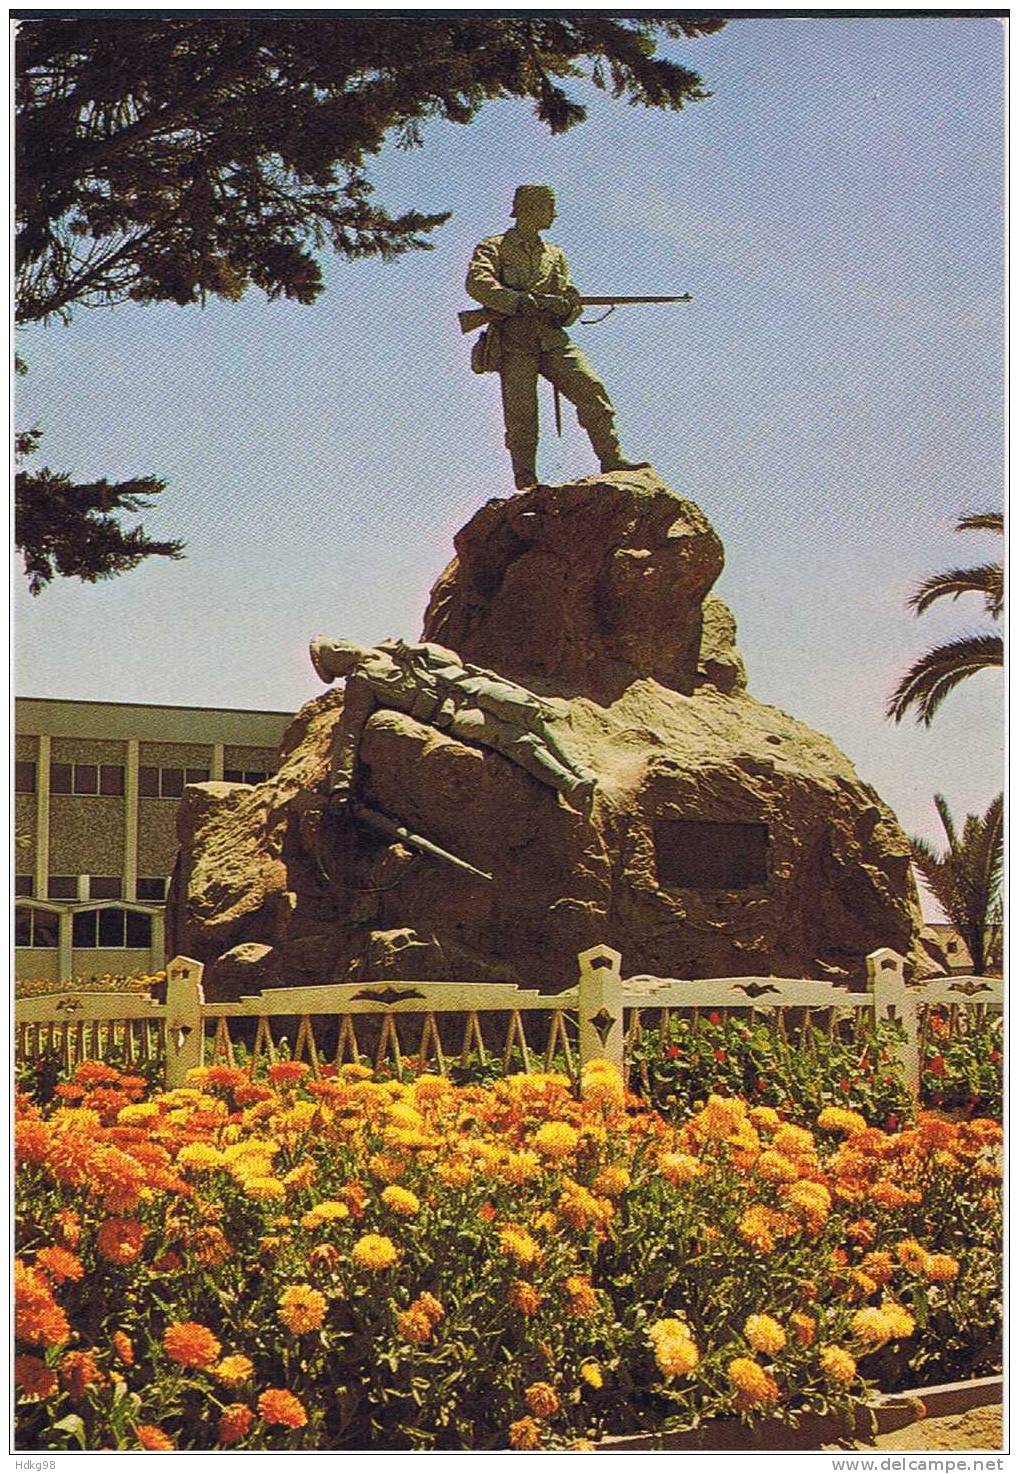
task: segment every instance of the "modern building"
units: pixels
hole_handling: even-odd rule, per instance
[[[278,746],[291,717],[290,713],[23,698],[15,702],[15,974],[18,979],[58,980],[156,971],[164,965],[164,905],[176,854],[176,808],[186,784],[215,780],[257,783],[276,768]]]

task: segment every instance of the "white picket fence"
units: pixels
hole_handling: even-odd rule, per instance
[[[316,1021],[334,1020],[333,1058],[337,1064],[362,1059],[365,1032],[374,1033],[373,1061],[403,1075],[408,1054],[414,1057],[415,1069],[447,1072],[454,1056],[449,1050],[450,1027],[463,1028],[459,1060],[486,1062],[500,1052],[504,1071],[517,1053],[525,1071],[563,1061],[571,1077],[591,1058],[607,1057],[622,1065],[629,1047],[641,1039],[652,1013],[664,1036],[672,1012],[737,1011],[772,1017],[781,1031],[791,1010],[799,1027],[820,1011],[831,1034],[848,1015],[859,1037],[873,1030],[878,1020],[893,1018],[903,1026],[898,1048],[907,1087],[918,1095],[921,1052],[931,1008],[947,1009],[949,1031],[965,1026],[974,1009],[1000,1014],[1004,1002],[1001,978],[954,976],[906,984],[903,957],[887,948],[867,956],[867,990],[854,993],[827,980],[752,977],[688,980],[638,976],[622,979],[620,953],[601,945],[580,953],[578,983],[552,996],[511,983],[427,982],[346,983],[272,989],[229,1003],[205,1003],[201,963],[178,955],[168,965],[165,1003],[144,995],[66,992],[16,1000],[17,1050],[22,1059],[55,1049],[68,1069],[83,1058],[101,1059],[115,1052],[130,1064],[162,1059],[166,1086],[182,1086],[189,1070],[210,1059],[233,1064],[235,1041],[230,1021],[255,1021],[249,1056],[252,1071],[278,1053],[271,1021],[289,1020],[289,1057],[306,1060],[316,1074],[323,1063],[316,1037]],[[539,1027],[545,1038],[544,1050],[533,1044]],[[497,1026],[499,1044],[494,1052],[490,1041]]]

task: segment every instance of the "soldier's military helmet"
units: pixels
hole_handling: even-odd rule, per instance
[[[528,202],[540,199],[547,200],[555,207],[555,192],[550,186],[543,184],[522,184],[515,190],[511,212],[514,217],[519,214],[521,206],[526,207]]]

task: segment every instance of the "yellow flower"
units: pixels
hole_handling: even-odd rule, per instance
[[[677,1318],[665,1318],[654,1323],[649,1327],[648,1334],[654,1348],[655,1360],[664,1377],[668,1380],[689,1374],[699,1362],[699,1353],[686,1322]]]
[[[701,1175],[704,1169],[700,1161],[694,1156],[681,1152],[665,1152],[659,1159],[659,1169],[668,1182],[675,1187],[681,1186]]]
[[[455,1091],[449,1080],[441,1076],[431,1075],[422,1075],[414,1082],[413,1091],[415,1101],[427,1104],[444,1101]]]
[[[528,1281],[516,1280],[510,1286],[507,1297],[510,1305],[524,1315],[534,1315],[540,1307],[543,1298],[540,1292]]]
[[[568,1310],[572,1315],[583,1318],[592,1315],[598,1307],[597,1294],[590,1280],[586,1276],[573,1275],[566,1278],[564,1288],[568,1297]]]
[[[594,1182],[594,1190],[609,1198],[621,1197],[631,1185],[631,1174],[624,1168],[617,1165],[610,1165],[603,1168],[597,1175]]]
[[[857,1368],[855,1359],[843,1349],[835,1346],[827,1346],[821,1349],[819,1358],[822,1371],[826,1378],[843,1384],[851,1382],[855,1377]]]
[[[782,1125],[780,1116],[773,1108],[764,1106],[753,1107],[750,1113],[750,1119],[757,1129],[770,1132],[777,1130]]]
[[[150,1101],[126,1105],[118,1112],[117,1121],[119,1125],[141,1125],[159,1116],[160,1112],[158,1106]]]
[[[222,1154],[214,1148],[203,1142],[195,1142],[186,1145],[177,1153],[177,1166],[183,1170],[205,1171],[215,1169],[223,1164]]]
[[[253,1176],[245,1178],[243,1185],[244,1195],[255,1200],[265,1202],[276,1201],[285,1199],[286,1193],[283,1183],[276,1178],[269,1176]]]
[[[754,1406],[776,1403],[780,1394],[776,1381],[752,1358],[737,1358],[730,1362],[727,1371],[730,1383],[737,1394],[737,1405],[742,1411]]]
[[[723,1098],[713,1094],[709,1098],[707,1103],[694,1119],[699,1130],[709,1139],[726,1140],[736,1132],[743,1123],[746,1116],[746,1107],[744,1101],[734,1098]]]
[[[502,1181],[511,1186],[521,1186],[540,1175],[542,1168],[541,1160],[536,1153],[529,1151],[522,1151],[509,1154],[499,1165],[498,1174]]]
[[[540,1126],[531,1139],[538,1151],[554,1160],[564,1159],[575,1152],[579,1143],[579,1133],[565,1122],[549,1121]]]
[[[539,1381],[528,1386],[524,1395],[532,1414],[536,1417],[550,1417],[560,1410],[560,1402],[558,1396],[551,1384]]]
[[[765,1150],[755,1162],[757,1172],[768,1181],[779,1183],[794,1183],[800,1178],[800,1168],[795,1160],[775,1150]]]
[[[621,1109],[625,1100],[625,1092],[621,1072],[613,1062],[603,1059],[595,1059],[588,1062],[583,1068],[581,1074],[581,1097],[585,1104],[597,1104]]]
[[[253,1376],[254,1366],[251,1360],[246,1356],[239,1354],[233,1354],[223,1358],[212,1367],[213,1375],[220,1381],[229,1386],[239,1385],[247,1381]]]
[[[368,1161],[368,1169],[375,1177],[384,1182],[389,1183],[395,1182],[407,1169],[407,1158],[400,1153],[395,1151],[374,1154]]]
[[[580,1368],[580,1378],[595,1390],[601,1390],[604,1385],[604,1376],[600,1365],[595,1360],[584,1363]]]
[[[836,1132],[851,1136],[867,1129],[867,1124],[863,1116],[854,1111],[836,1106],[828,1106],[822,1110],[817,1119],[817,1124],[820,1129]]]
[[[306,1228],[314,1228],[326,1223],[342,1220],[349,1217],[350,1211],[346,1203],[334,1200],[323,1200],[303,1216],[301,1220],[302,1226]]]
[[[790,1156],[803,1155],[813,1155],[815,1148],[815,1142],[811,1132],[787,1123],[781,1127],[775,1135],[773,1141],[773,1145],[776,1150]]]
[[[327,1306],[326,1298],[318,1291],[305,1283],[286,1287],[280,1297],[277,1310],[279,1320],[295,1335],[318,1329],[323,1323]]]
[[[399,1258],[399,1251],[388,1237],[370,1233],[358,1239],[351,1252],[352,1259],[359,1267],[371,1270],[386,1270],[396,1264]]]
[[[396,1214],[403,1216],[412,1216],[420,1210],[420,1201],[414,1193],[395,1185],[389,1185],[382,1191],[381,1198],[383,1204]]]
[[[801,1215],[805,1221],[806,1227],[813,1232],[819,1232],[827,1221],[831,1210],[831,1195],[823,1184],[811,1181],[800,1181],[791,1184],[784,1188],[783,1195],[789,1206]]]
[[[753,1314],[746,1320],[743,1330],[745,1338],[755,1351],[771,1355],[775,1355],[785,1347],[787,1338],[784,1330],[778,1322],[766,1314]]]
[[[473,1175],[470,1165],[462,1159],[448,1159],[439,1163],[435,1170],[435,1174],[443,1185],[455,1189],[465,1187],[471,1182]]]
[[[499,1243],[501,1250],[525,1267],[537,1262],[541,1256],[540,1246],[526,1230],[514,1225],[507,1225],[499,1230]]]

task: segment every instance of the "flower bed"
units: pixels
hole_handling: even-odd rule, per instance
[[[748,1420],[854,1410],[878,1379],[885,1388],[996,1371],[1000,1128],[991,1121],[945,1122],[924,1116],[903,1131],[886,1134],[847,1109],[826,1108],[810,1130],[784,1122],[775,1110],[715,1096],[683,1123],[671,1123],[627,1095],[613,1067],[597,1061],[586,1069],[582,1102],[559,1076],[519,1076],[487,1086],[455,1086],[435,1076],[377,1083],[358,1065],[316,1082],[299,1062],[273,1065],[264,1084],[223,1066],[199,1071],[190,1089],[152,1094],[144,1079],[86,1063],[44,1111],[22,1096],[18,1137],[18,1448],[522,1449],[588,1446],[591,1439],[738,1415]]]

